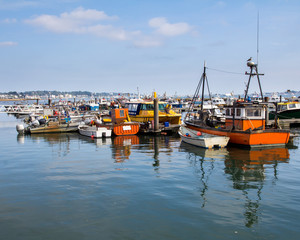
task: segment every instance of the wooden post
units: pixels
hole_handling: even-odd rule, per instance
[[[276,101],[275,103],[275,119],[274,117],[275,129],[279,128],[278,127],[278,105]]]
[[[158,98],[154,98],[154,102],[153,100],[154,104],[154,132],[158,132],[159,130],[159,111]]]
[[[232,125],[232,130],[235,130],[235,113],[236,105],[236,101],[234,101],[232,110],[233,112],[232,113],[233,117],[232,121],[233,127]]]
[[[265,109],[265,123],[264,130],[266,127],[267,126],[269,125],[269,115],[268,106],[266,106]]]

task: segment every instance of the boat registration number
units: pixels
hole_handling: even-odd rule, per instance
[[[131,130],[131,126],[123,126],[123,130]]]

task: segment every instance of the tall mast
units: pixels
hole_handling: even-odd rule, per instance
[[[248,82],[246,87],[244,101],[246,102],[248,94],[249,87],[251,79],[253,76],[257,76],[257,78],[259,86],[261,97],[262,101],[263,99],[263,94],[262,90],[259,76],[265,74],[262,74],[258,73],[257,64],[255,64],[252,60],[252,58],[249,58],[247,62],[247,66],[250,67],[250,73],[249,73],[246,71],[245,75],[249,75],[249,77]]]
[[[201,77],[203,83],[202,86],[202,91],[201,106],[201,111],[203,111],[204,96],[205,81],[206,77],[206,64],[204,61],[204,70],[202,75],[202,79]]]
[[[258,11],[257,20],[257,64],[258,66],[258,62],[259,50],[259,13]]]
[[[209,89],[208,82],[206,74],[206,64],[204,61],[204,69],[198,84],[192,100],[187,113],[184,120],[188,117],[189,113],[192,111],[196,100],[200,97],[199,95],[200,89],[201,91],[201,85],[202,87],[201,106],[201,108],[202,112],[203,110],[204,97],[205,81],[206,81],[209,94],[209,95],[211,99],[211,95]]]

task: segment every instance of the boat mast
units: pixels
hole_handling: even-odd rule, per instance
[[[265,74],[262,74],[258,73],[257,64],[255,64],[252,60],[252,58],[249,58],[247,62],[247,66],[250,67],[250,72],[249,74],[246,70],[245,75],[249,75],[249,77],[247,85],[245,92],[245,94],[244,101],[246,102],[248,94],[249,87],[251,79],[253,76],[257,76],[257,78],[259,86],[261,97],[262,101],[263,99],[263,94],[262,90],[259,76]]]
[[[206,77],[206,62],[204,62],[204,70],[202,76],[202,82],[203,82],[202,87],[202,91],[201,106],[201,111],[203,111],[204,96],[205,81]]]
[[[209,95],[211,100],[211,96],[208,83],[206,72],[206,64],[204,61],[204,69],[201,77],[198,84],[195,92],[191,103],[189,107],[188,112],[186,115],[184,120],[186,119],[189,114],[193,109],[195,103],[197,99],[198,97],[199,99],[199,94],[202,84],[202,88],[201,105],[201,111],[203,111],[204,96],[205,82],[206,81],[207,86]]]

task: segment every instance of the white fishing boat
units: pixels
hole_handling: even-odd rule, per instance
[[[189,129],[183,126],[181,126],[179,132],[178,132],[181,137],[181,140],[186,143],[205,148],[219,148],[226,147],[228,143],[229,139],[229,137],[223,136],[219,136],[205,133],[201,133],[201,132]]]
[[[97,138],[107,137],[111,137],[111,134],[112,130],[105,127],[98,127],[94,125],[92,126],[87,125],[83,124],[85,125],[79,125],[78,128],[80,134],[85,136]]]

